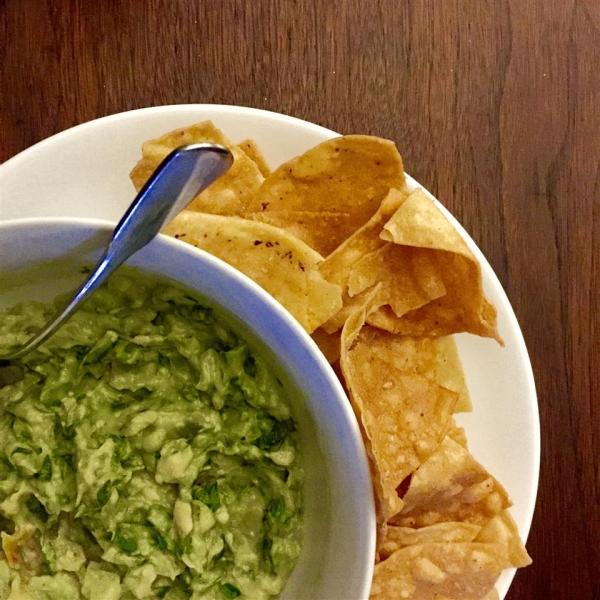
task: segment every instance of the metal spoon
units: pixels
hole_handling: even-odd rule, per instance
[[[68,319],[82,302],[91,296],[114,271],[136,252],[145,246],[182,210],[201,192],[228,170],[233,162],[233,156],[227,148],[218,145],[201,143],[182,146],[176,149],[165,158],[144,186],[117,225],[107,249],[85,282],[76,293],[66,308],[22,346],[0,358],[0,387],[19,380],[18,366],[6,363],[26,355],[42,343]]]

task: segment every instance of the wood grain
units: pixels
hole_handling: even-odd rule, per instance
[[[344,132],[376,134],[396,140],[411,174],[445,202],[482,248],[506,289],[520,321],[532,359],[539,394],[543,449],[539,499],[528,546],[535,563],[517,575],[508,599],[600,599],[600,310],[600,75],[600,5],[597,0],[388,0],[352,1],[122,0],[0,0],[0,161],[6,159],[47,136],[90,119],[143,106],[194,102],[248,105],[290,114]]]

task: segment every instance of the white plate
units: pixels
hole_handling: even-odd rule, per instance
[[[150,108],[123,113],[93,121],[58,134],[28,149],[0,166],[0,220],[28,217],[69,216],[118,220],[136,193],[127,175],[140,157],[141,142],[179,127],[211,118],[233,142],[251,137],[257,142],[269,163],[273,167],[338,134],[313,124],[282,115],[249,108],[213,105],[182,105]],[[470,237],[448,212],[443,210],[465,239],[481,263],[485,291],[498,310],[499,330],[506,343],[505,349],[490,340],[464,334],[456,336],[474,406],[473,413],[458,416],[459,423],[465,427],[471,452],[504,484],[514,502],[512,513],[523,538],[527,538],[533,514],[538,484],[540,444],[539,419],[534,381],[531,366],[520,328],[501,284],[487,261]],[[515,573],[511,570],[503,574],[496,587],[503,598]],[[418,187],[417,182],[408,177],[409,187]]]

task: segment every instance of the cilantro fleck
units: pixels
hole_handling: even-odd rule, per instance
[[[251,377],[255,377],[257,372],[256,363],[255,359],[252,355],[248,355],[244,362],[244,370],[247,375]]]
[[[41,521],[46,522],[48,518],[48,515],[42,503],[38,499],[35,495],[31,494],[27,496],[25,501],[25,505],[28,511],[41,520]]]
[[[279,445],[285,438],[289,432],[295,431],[295,426],[292,420],[282,421],[278,421],[272,417],[267,417],[259,420],[259,427],[261,434],[256,443],[257,446],[263,450],[270,451]]]
[[[112,490],[111,489],[111,483],[108,479],[98,491],[96,495],[96,499],[99,506],[102,507],[106,505],[110,498]]]
[[[49,481],[52,477],[52,463],[50,458],[47,454],[37,475],[38,479],[41,481]]]
[[[137,543],[135,539],[125,535],[118,529],[113,540],[114,542],[120,550],[127,554],[133,554],[137,549]]]
[[[228,599],[228,600],[232,600],[240,596],[241,594],[240,590],[232,584],[227,583],[221,586],[221,591],[224,597]]]
[[[214,512],[220,507],[220,499],[218,491],[218,481],[213,481],[203,486],[194,488],[192,495],[194,499],[202,502]]]
[[[158,530],[154,530],[152,534],[152,540],[155,546],[160,550],[164,551],[168,549],[168,544],[166,539]]]
[[[289,520],[289,515],[286,513],[284,500],[279,499],[273,499],[268,502],[267,508],[267,512],[275,522],[284,523]]]

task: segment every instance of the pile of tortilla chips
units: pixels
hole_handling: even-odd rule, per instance
[[[356,135],[331,139],[272,171],[252,140],[233,144],[209,121],[146,142],[131,177],[138,191],[166,154],[181,144],[212,141],[227,146],[235,156],[231,170],[191,203],[164,232],[216,255],[256,281],[290,311],[315,340],[343,382],[359,422],[369,456],[377,508],[378,546],[371,595],[372,599],[473,600],[498,598],[493,585],[504,568],[525,566],[531,562],[507,509],[512,504],[504,488],[469,454],[464,430],[456,425],[452,415],[472,408],[453,334],[466,332],[502,341],[496,327],[496,310],[484,295],[479,264],[466,243],[427,194],[420,190],[407,192],[401,158],[393,142],[373,137]]]

